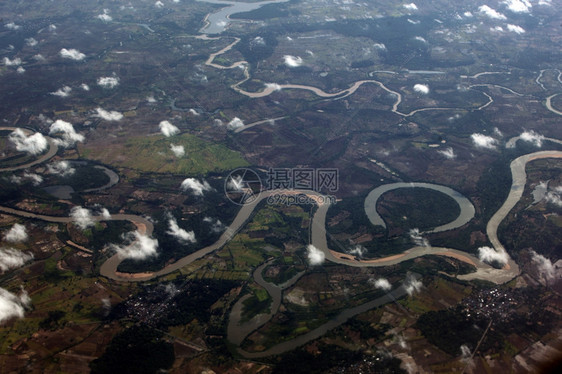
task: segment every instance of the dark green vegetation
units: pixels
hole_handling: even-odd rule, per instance
[[[274,374],[291,373],[313,373],[317,374],[329,372],[331,373],[344,372],[352,368],[362,368],[368,372],[385,374],[390,373],[407,373],[400,368],[400,360],[379,354],[372,355],[366,355],[335,346],[321,344],[316,353],[311,353],[303,349],[297,349],[284,355],[273,371]]]
[[[135,373],[148,374],[157,373],[170,368],[174,361],[174,353],[172,344],[165,341],[162,333],[150,327],[143,325],[134,325],[115,336],[101,357],[93,361],[90,365],[93,373]]]

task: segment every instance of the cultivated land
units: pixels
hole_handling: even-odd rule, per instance
[[[562,100],[560,9],[546,1],[518,13],[499,0],[487,4],[501,14],[491,17],[475,2],[395,2],[287,1],[232,15],[212,33],[204,34],[207,16],[225,6],[219,1],[117,3],[37,0],[33,5],[10,0],[0,3],[0,117],[0,252],[4,257],[9,249],[34,256],[23,264],[0,269],[1,305],[9,291],[20,302],[22,317],[0,318],[0,372],[101,372],[111,365],[145,367],[148,373],[164,368],[172,372],[314,373],[319,372],[529,372],[560,356],[561,273],[554,264],[560,260]],[[288,206],[263,200],[255,206],[235,206],[224,193],[230,171],[249,166],[265,181],[268,168],[336,168],[340,173],[335,205],[312,203]],[[456,219],[461,208],[449,194],[426,188],[399,188],[382,194],[374,207],[386,225],[373,225],[365,211],[365,197],[378,186],[413,183],[447,187],[467,199],[475,217],[450,231],[431,231]],[[53,120],[68,121],[85,140],[69,145],[59,132],[46,138],[48,146],[35,155],[17,149],[9,134],[17,127],[48,137]],[[134,230],[158,241],[157,256],[141,261],[114,257],[115,247],[128,244],[126,234]],[[75,206],[90,208],[96,222],[80,229],[68,215]],[[478,259],[480,247],[507,251],[509,262],[485,264]],[[16,223],[24,225],[29,239],[10,243],[5,236]],[[307,246],[314,243],[326,257],[320,264],[312,264]],[[167,120],[178,130],[169,138],[160,132],[159,122]],[[187,177],[202,182],[203,190],[179,188]],[[170,234],[172,217],[185,232],[183,241]],[[75,60],[61,56],[62,47],[85,54]],[[74,174],[53,167],[70,160]],[[390,289],[381,289],[380,278],[387,279]],[[98,84],[100,78],[114,82],[114,86]],[[102,208],[107,208],[112,218],[102,217]]]

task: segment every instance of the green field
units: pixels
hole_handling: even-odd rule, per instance
[[[131,137],[122,144],[114,144],[101,148],[94,144],[79,145],[79,152],[85,158],[99,161],[112,166],[129,168],[144,172],[170,173],[192,175],[203,175],[208,173],[234,169],[248,164],[238,152],[229,149],[222,145],[203,140],[193,135],[186,133],[168,138],[161,135],[155,136]],[[184,146],[186,154],[181,157],[175,157],[170,148],[171,144]]]

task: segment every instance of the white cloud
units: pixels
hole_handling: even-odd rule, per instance
[[[489,18],[501,20],[505,20],[506,16],[501,13],[498,12],[492,8],[487,5],[483,5],[478,8],[479,12]]]
[[[467,11],[463,13],[463,16],[467,18],[469,18],[473,17],[473,14],[469,11]]]
[[[178,145],[170,144],[170,148],[172,152],[175,156],[179,158],[184,156],[185,154],[185,149],[183,145]]]
[[[508,31],[513,32],[518,34],[522,34],[525,33],[525,30],[521,27],[517,25],[509,24],[507,26]]]
[[[17,223],[16,223],[4,234],[4,239],[8,242],[16,243],[26,241],[28,238],[28,234],[27,234],[25,226],[21,224]]]
[[[517,13],[529,13],[530,9],[532,7],[531,3],[527,0],[507,0],[502,3],[508,6],[506,7],[511,11]]]
[[[289,55],[285,55],[284,57],[283,55],[284,62],[287,66],[292,67],[296,67],[301,66],[303,62],[302,58],[297,56],[297,57]]]
[[[25,253],[17,249],[11,248],[0,248],[0,271],[4,272],[10,269],[18,268],[22,266],[27,262],[33,259],[33,255],[29,253]]]
[[[159,1],[156,1],[154,5],[156,6],[154,7],[160,8],[164,7],[164,3],[162,1],[158,0]]]
[[[456,158],[456,155],[452,147],[448,147],[448,148],[442,150],[438,150],[438,152],[446,158],[448,159],[452,159]]]
[[[51,124],[49,134],[59,134],[62,138],[56,138],[55,141],[58,144],[64,147],[70,147],[74,146],[78,142],[83,142],[85,138],[84,135],[77,133],[71,123],[62,120],[58,120]]]
[[[231,175],[228,180],[227,185],[226,184],[228,192],[238,191],[242,191],[242,190],[244,186],[243,177],[240,175]]]
[[[111,219],[111,215],[107,209],[103,207],[99,207],[99,216],[101,216],[103,220],[107,220]]]
[[[195,243],[196,241],[194,231],[189,231],[189,232],[184,229],[180,228],[175,218],[174,217],[170,217],[168,222],[169,226],[168,234],[174,237],[183,243]]]
[[[190,190],[194,196],[203,196],[205,191],[211,191],[212,187],[205,181],[201,182],[198,180],[194,178],[186,178],[181,184],[180,189],[184,191]]]
[[[123,118],[123,114],[117,111],[108,111],[100,107],[98,107],[97,109],[96,107],[96,112],[95,116],[107,121],[118,121],[122,119]]]
[[[100,14],[95,17],[104,22],[110,22],[114,19],[108,14],[104,13],[105,14]]]
[[[75,224],[83,230],[94,225],[94,219],[89,209],[83,208],[79,206],[76,206],[71,209],[70,216]]]
[[[12,60],[11,61],[8,57],[4,57],[3,60],[4,65],[7,66],[18,66],[22,64],[22,60],[19,58],[15,58]]]
[[[180,132],[179,128],[175,126],[168,121],[164,120],[159,123],[159,127],[161,132],[164,136],[169,137],[177,134]]]
[[[276,91],[278,91],[282,90],[282,86],[276,83],[265,83],[265,87],[268,89],[272,89]]]
[[[23,130],[18,128],[12,132],[9,136],[9,140],[13,143],[18,151],[25,152],[35,155],[39,154],[46,150],[48,145],[46,138],[40,133],[35,133],[29,136],[26,136]]]
[[[484,135],[479,133],[475,133],[471,135],[471,139],[472,139],[474,145],[480,148],[494,149],[496,148],[497,140],[489,136]]]
[[[88,85],[84,83],[83,83],[79,86],[85,91],[90,91],[90,89],[89,85]]]
[[[123,236],[127,243],[121,246],[113,244],[110,246],[112,250],[116,251],[120,258],[137,260],[143,260],[149,257],[154,257],[158,256],[157,247],[158,249],[158,240],[139,233],[138,231],[133,231]]]
[[[239,118],[238,117],[234,117],[227,125],[227,129],[231,130],[235,130],[236,129],[244,126],[244,125],[243,121]]]
[[[559,207],[562,207],[562,197],[561,199],[562,191],[562,186],[557,186],[559,187],[556,187],[550,191],[549,190],[545,196],[546,201],[555,205]]]
[[[51,24],[48,26],[48,30],[52,32],[54,32],[57,28],[57,26],[53,24]]]
[[[492,31],[498,32],[502,32],[504,31],[502,27],[500,26],[496,26],[492,28],[489,29]]]
[[[503,266],[508,262],[509,256],[505,250],[497,251],[490,247],[485,246],[478,248],[478,256],[480,260],[484,262],[491,263],[496,262]]]
[[[210,217],[205,217],[202,221],[211,225],[210,230],[213,233],[218,233],[223,232],[226,228],[226,227],[220,220],[216,219],[216,220]]]
[[[307,247],[307,256],[309,264],[313,266],[322,264],[324,262],[325,258],[325,253],[320,250],[311,244],[310,243]]]
[[[58,89],[57,91],[49,93],[52,95],[64,98],[69,96],[71,91],[72,91],[72,88],[68,86],[63,86],[63,87]]]
[[[36,46],[38,43],[38,41],[32,37],[28,38],[26,38],[25,41],[27,46],[32,47]]]
[[[556,270],[550,259],[547,258],[542,255],[537,253],[533,250],[531,250],[532,260],[536,265],[538,270],[541,274],[547,280],[554,279],[556,274]]]
[[[409,235],[413,243],[417,246],[425,247],[429,247],[430,245],[428,240],[422,236],[419,229],[418,228],[414,228],[409,231]]]
[[[25,73],[26,70],[21,66],[19,66],[16,70],[16,71],[18,74],[22,74]]]
[[[414,294],[415,293],[420,291],[423,285],[421,281],[416,279],[410,274],[409,273],[403,285],[406,291],[410,296]]]
[[[420,36],[415,36],[414,39],[423,43],[427,43],[427,40],[424,38]]]
[[[359,245],[355,245],[352,249],[348,251],[348,253],[357,257],[361,258],[367,251],[367,249],[363,246]]]
[[[76,49],[70,49],[62,48],[59,53],[61,57],[68,59],[69,59],[76,61],[80,61],[82,60],[87,56]]]
[[[43,178],[39,175],[34,173],[24,172],[23,177],[24,178],[30,180],[34,186],[37,186],[43,182]]]
[[[372,45],[374,46],[373,47],[380,50],[385,50],[387,49],[385,45],[386,44],[380,43],[376,43]]]
[[[26,292],[24,290],[20,295],[16,295],[0,287],[0,324],[6,320],[16,317],[23,318],[25,310],[30,304],[31,301]]]
[[[542,147],[542,143],[544,139],[544,136],[535,132],[534,130],[529,130],[531,131],[525,131],[520,135],[520,139],[534,144],[537,147]]]
[[[18,25],[13,22],[10,22],[4,25],[7,29],[12,30],[17,30],[21,28],[22,27]]]
[[[101,77],[97,79],[97,84],[103,88],[110,89],[114,88],[119,85],[119,78],[115,77]]]
[[[43,55],[39,54],[37,54],[32,57],[32,58],[37,61],[40,62],[46,61],[46,59]]]
[[[388,280],[384,278],[380,278],[376,279],[369,279],[368,283],[369,282],[373,287],[380,289],[384,291],[390,291],[392,287],[392,286]]]
[[[54,162],[50,164],[47,165],[48,171],[51,174],[59,175],[63,177],[66,177],[74,174],[75,170],[68,161],[63,160],[63,161]]]
[[[410,3],[408,4],[404,4],[403,7],[408,10],[411,11],[419,10],[418,9],[418,8],[416,4],[414,3]]]
[[[428,94],[429,92],[430,91],[428,86],[424,84],[416,84],[413,86],[413,90],[416,92],[423,94]]]
[[[152,96],[148,96],[146,99],[148,103],[155,103],[158,101],[153,97],[155,96],[150,95]]]

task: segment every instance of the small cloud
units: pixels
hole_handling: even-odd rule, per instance
[[[39,54],[37,54],[32,57],[32,58],[38,62],[42,62],[46,61],[46,59],[43,55]]]
[[[26,70],[21,66],[19,66],[16,70],[16,71],[18,74],[22,74],[25,73]]]
[[[15,317],[19,318],[23,318],[25,310],[29,306],[31,301],[29,297],[26,292],[22,290],[21,295],[16,295],[0,287],[0,324],[7,320]]]
[[[154,5],[156,6],[154,7],[160,8],[164,7],[164,3],[162,1],[158,0],[159,1],[156,1]]]
[[[414,39],[423,43],[427,43],[427,40],[424,38],[420,36],[415,36]]]
[[[278,91],[282,90],[282,86],[276,83],[265,83],[265,87],[268,89],[273,89],[274,91]]]
[[[492,31],[498,32],[502,32],[504,31],[502,27],[500,26],[496,26],[492,28],[489,29]]]
[[[429,92],[430,91],[428,86],[424,84],[416,84],[413,86],[413,90],[418,93],[423,94],[428,94]]]
[[[409,273],[403,285],[405,290],[410,296],[417,292],[419,292],[423,286],[423,284],[420,280],[416,280],[415,277],[410,274]]]
[[[52,32],[54,32],[57,28],[57,26],[53,24],[51,24],[48,26],[48,30]]]
[[[384,278],[372,279],[372,278],[367,281],[374,287],[380,289],[384,291],[390,291],[392,287],[392,286],[388,280]]]
[[[202,221],[211,225],[210,230],[213,233],[218,233],[223,232],[226,228],[226,227],[220,220],[211,218],[212,217],[205,217]]]
[[[34,186],[37,186],[43,182],[43,178],[39,175],[34,173],[24,172],[23,177],[24,178],[30,180]]]
[[[18,268],[22,266],[27,262],[33,259],[33,254],[23,252],[13,248],[0,248],[0,271],[4,272],[11,269]]]
[[[174,237],[179,241],[183,243],[195,243],[196,241],[194,231],[189,231],[189,232],[184,229],[180,228],[175,218],[171,216],[170,217],[168,222],[169,226],[169,230],[166,232],[170,235]]]
[[[119,85],[119,78],[115,77],[101,77],[97,79],[97,84],[103,88],[110,89],[114,88]]]
[[[70,216],[75,224],[83,230],[94,225],[94,220],[90,210],[77,206],[76,206],[71,209]]]
[[[227,125],[227,129],[230,130],[234,130],[243,127],[244,125],[243,121],[240,118],[236,117],[235,116]]]
[[[170,144],[170,148],[172,152],[175,156],[179,158],[184,156],[185,154],[185,149],[183,145],[178,145]]]
[[[529,13],[529,12],[532,7],[531,3],[527,0],[505,0],[507,1],[503,1],[503,4],[507,5],[507,8],[511,11],[517,13]]]
[[[107,220],[111,219],[111,215],[108,210],[109,209],[103,208],[105,207],[97,206],[98,214],[103,220]]]
[[[375,43],[374,42],[373,47],[380,50],[387,50],[386,46],[384,45],[386,44],[380,43]]]
[[[32,47],[36,46],[38,43],[38,41],[32,37],[24,39],[27,46]]]
[[[181,184],[180,189],[184,191],[190,190],[194,196],[203,196],[205,191],[211,191],[212,187],[205,181],[201,182],[198,180],[194,178],[186,178]]]
[[[96,18],[104,22],[111,22],[113,19],[109,14],[105,13],[101,14],[98,14]]]
[[[473,17],[473,14],[469,11],[467,11],[463,13],[463,16],[467,18],[469,18]]]
[[[27,234],[25,226],[21,224],[17,223],[16,223],[5,233],[4,238],[7,242],[17,243],[26,241],[28,238],[28,234]]]
[[[362,258],[367,251],[367,250],[364,246],[358,245],[355,246],[355,247],[348,251],[348,253],[355,256],[359,258]]]
[[[66,148],[74,146],[78,142],[83,142],[85,138],[84,135],[77,133],[71,123],[62,120],[58,120],[51,124],[49,134],[58,134],[62,138],[56,138],[55,141],[58,144]]]
[[[438,150],[438,152],[446,158],[449,159],[455,159],[456,157],[456,155],[452,147],[448,147],[448,148],[442,150]]]
[[[72,91],[72,88],[68,86],[63,86],[63,87],[58,89],[58,90],[49,94],[63,98],[64,98],[69,96],[71,91]]]
[[[227,187],[227,191],[231,192],[238,191],[242,191],[243,187],[244,187],[244,183],[242,175],[233,175],[229,177],[226,187]]]
[[[70,59],[76,61],[80,61],[84,59],[85,59],[86,55],[80,52],[76,49],[70,49],[62,48],[59,53],[61,57],[68,59]]]
[[[479,259],[483,262],[490,263],[490,264],[496,262],[502,266],[506,264],[509,260],[509,256],[505,250],[497,251],[490,247],[485,246],[478,248],[478,255]]]
[[[107,121],[118,121],[122,119],[123,118],[123,114],[117,111],[108,111],[100,107],[98,107],[97,109],[96,107],[96,112],[95,116]]]
[[[325,253],[320,250],[311,244],[310,243],[307,247],[307,256],[309,264],[313,266],[319,265],[323,263],[325,259]]]
[[[46,150],[48,145],[47,140],[41,133],[35,133],[29,136],[26,136],[24,131],[18,128],[12,132],[9,136],[9,140],[13,143],[18,151],[22,152],[26,152],[32,155],[37,155],[41,153]]]
[[[146,101],[149,103],[155,103],[158,101],[154,98],[155,97],[151,95],[146,97]]]
[[[524,131],[520,136],[520,139],[533,144],[537,147],[542,147],[542,143],[544,139],[543,135],[539,134],[532,130],[528,131]]]
[[[296,67],[301,66],[303,62],[302,58],[297,56],[285,55],[284,57],[283,55],[284,62],[287,66],[292,67]]]
[[[164,136],[169,137],[177,134],[180,132],[179,128],[175,126],[168,121],[164,120],[159,123],[159,127],[161,132]]]
[[[476,147],[490,149],[495,149],[497,144],[497,140],[489,136],[484,135],[479,133],[475,133],[470,136],[473,142],[473,143]]]
[[[10,30],[17,30],[21,28],[21,26],[14,23],[14,22],[10,22],[4,25],[5,27],[6,28]]]
[[[522,34],[525,33],[525,30],[521,27],[517,25],[509,24],[507,26],[508,31],[513,32],[518,34]]]
[[[22,60],[19,58],[15,58],[12,60],[11,61],[8,57],[4,57],[3,60],[4,65],[7,66],[18,66],[22,64]]]
[[[416,4],[414,3],[410,3],[408,4],[404,4],[403,7],[408,10],[411,11],[419,10],[418,9],[418,8]]]
[[[559,207],[562,207],[562,197],[561,199],[562,191],[562,186],[558,186],[547,192],[545,196],[545,200],[549,203],[553,204]]]
[[[556,270],[550,259],[547,258],[542,255],[537,253],[533,250],[530,250],[532,256],[531,260],[537,267],[537,269],[543,277],[547,280],[554,279],[556,274]]]
[[[478,8],[478,9],[481,14],[489,18],[494,19],[502,20],[506,20],[506,16],[501,13],[498,12],[487,5],[483,5]]]
[[[126,243],[120,246],[114,244],[110,245],[110,248],[117,253],[120,258],[136,260],[138,261],[146,259],[150,257],[157,257],[158,240],[139,233],[138,231],[132,231],[123,236]]]
[[[51,174],[58,175],[64,177],[66,177],[74,174],[75,170],[68,161],[60,161],[52,163],[47,165],[48,172]]]
[[[84,90],[85,91],[90,91],[90,89],[89,85],[88,85],[84,83],[83,82],[80,86],[80,88]]]
[[[422,236],[419,229],[418,228],[414,228],[409,231],[409,236],[412,241],[416,246],[425,247],[429,247],[430,245],[428,240]]]

